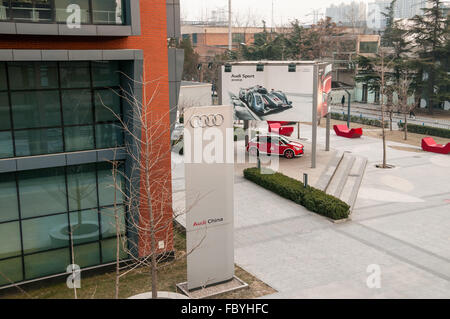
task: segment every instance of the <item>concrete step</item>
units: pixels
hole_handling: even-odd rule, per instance
[[[329,185],[333,176],[343,157],[343,152],[336,152],[336,153],[332,159],[331,159],[327,165],[327,167],[321,175],[315,186],[318,189],[325,191]]]
[[[333,176],[329,185],[326,190],[327,193],[338,198],[340,198],[343,188],[346,182],[355,160],[355,157],[348,153],[344,153],[342,159]]]
[[[340,199],[350,205],[352,210],[357,197],[357,196],[364,174],[367,163],[367,159],[363,157],[356,157],[353,165],[347,178],[347,180],[343,187],[340,197]]]

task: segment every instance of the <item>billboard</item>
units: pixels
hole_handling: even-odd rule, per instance
[[[318,115],[324,117],[331,111],[331,106],[329,103],[329,99],[332,88],[332,64],[321,63],[323,64],[319,64],[318,81]]]
[[[192,107],[185,110],[184,148],[186,203],[186,225],[187,249],[190,253],[187,258],[187,269],[188,289],[190,290],[226,281],[232,279],[234,275],[234,167],[233,115],[231,106],[210,106],[206,107]]]

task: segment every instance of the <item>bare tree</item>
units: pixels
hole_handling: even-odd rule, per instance
[[[385,48],[381,47],[379,50],[379,56],[380,64],[374,66],[374,70],[379,74],[380,78],[380,96],[381,118],[382,135],[383,147],[383,157],[382,168],[388,168],[387,162],[386,147],[386,143],[385,120],[385,111],[386,113],[385,104],[385,96],[388,90],[386,80],[386,74],[392,66],[393,60],[387,61],[386,63],[386,53]]]
[[[400,78],[396,87],[396,92],[398,97],[398,101],[396,106],[398,111],[404,115],[404,140],[407,140],[408,126],[408,116],[411,112],[417,106],[413,103],[408,103],[408,99],[410,95],[410,87],[413,81],[411,77],[407,74],[403,74]]]
[[[151,277],[152,298],[158,298],[158,274],[159,270],[186,256],[194,251],[203,241],[204,237],[190,250],[174,256],[172,252],[173,242],[173,220],[190,211],[193,207],[187,207],[184,211],[172,212],[171,182],[171,170],[164,166],[170,159],[171,154],[169,128],[164,122],[169,113],[161,111],[161,107],[155,103],[155,98],[160,92],[162,78],[151,81],[135,80],[124,74],[122,75],[134,84],[113,92],[122,98],[129,106],[130,110],[126,120],[102,102],[103,106],[110,110],[120,122],[126,136],[127,141],[125,149],[130,162],[127,169],[123,171],[117,169],[117,165],[113,165],[113,175],[114,187],[122,197],[127,213],[122,219],[120,215],[115,194],[114,212],[117,242],[116,251],[116,285],[115,298],[119,296],[120,278],[126,275],[138,267],[148,267]],[[129,256],[129,260],[120,265],[121,247],[123,252]],[[133,86],[142,87],[143,95],[141,100],[134,91]],[[124,233],[121,224],[126,223],[128,239],[123,241]],[[196,200],[200,200],[200,195]]]

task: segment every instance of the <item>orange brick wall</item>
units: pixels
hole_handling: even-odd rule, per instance
[[[152,130],[157,131],[159,145],[153,145],[152,150],[164,150],[164,153],[158,152],[157,160],[152,165],[151,181],[152,205],[153,211],[157,213],[157,219],[162,219],[169,225],[167,230],[159,232],[158,240],[164,240],[166,244],[166,251],[173,250],[173,241],[171,195],[171,168],[170,151],[170,132],[168,66],[166,12],[166,0],[140,0],[141,20],[141,36],[135,36],[119,38],[113,37],[33,36],[16,36],[0,35],[0,49],[44,49],[55,50],[59,49],[74,50],[142,49],[144,53],[144,81],[150,81],[159,80],[144,88],[148,106]],[[140,234],[140,254],[144,255],[151,250],[148,234]],[[148,215],[148,210],[140,210],[144,223]],[[141,173],[141,193],[144,194],[143,177]],[[144,199],[141,199],[141,208],[146,207]],[[164,179],[164,188],[160,185]],[[158,125],[153,125],[157,119]],[[150,158],[156,158],[153,153]]]

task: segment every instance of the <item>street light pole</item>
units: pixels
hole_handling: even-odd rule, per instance
[[[232,9],[231,0],[229,0],[228,3],[229,15],[228,20],[228,48],[231,53],[232,49]]]
[[[347,119],[347,127],[350,128],[350,124],[351,110],[351,93],[346,89],[344,89],[345,91],[348,95],[348,102]]]

